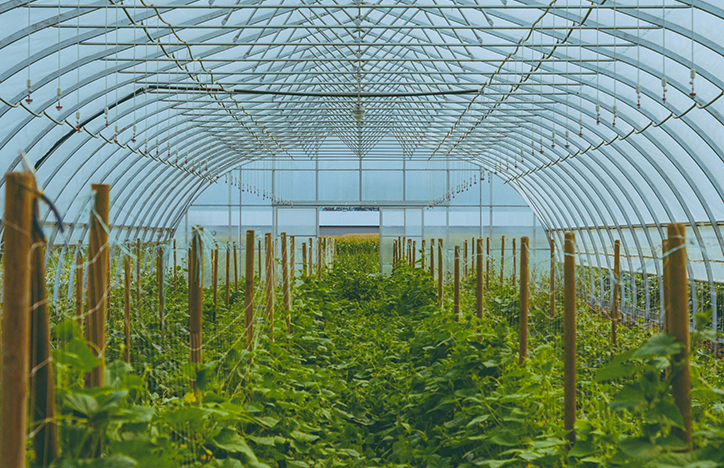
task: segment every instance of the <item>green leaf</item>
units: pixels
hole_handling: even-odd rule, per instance
[[[578,458],[582,457],[586,457],[596,452],[595,448],[591,442],[587,440],[578,440],[568,454],[570,457],[574,457]]]
[[[656,334],[643,343],[636,351],[633,357],[636,358],[645,359],[657,357],[667,357],[675,355],[679,353],[683,347],[683,344],[677,342],[676,338],[667,334]]]
[[[672,425],[683,428],[684,424],[683,418],[678,408],[672,400],[659,400],[652,409],[652,414],[654,419]]]
[[[306,442],[311,442],[316,440],[319,439],[319,436],[304,433],[296,430],[291,432],[290,436],[296,440]]]
[[[137,462],[130,458],[120,455],[115,455],[107,457],[101,458],[92,462],[89,466],[89,468],[132,468],[136,466]]]
[[[650,460],[652,459],[661,453],[662,448],[652,443],[649,439],[641,437],[642,438],[629,438],[621,440],[618,445],[621,450],[627,455],[642,460]]]
[[[231,458],[227,458],[225,459],[217,460],[217,464],[219,468],[244,468],[242,463],[238,460]]]
[[[90,419],[99,412],[99,405],[95,398],[88,395],[75,393],[69,393],[64,396],[64,402],[70,409],[83,415]]]

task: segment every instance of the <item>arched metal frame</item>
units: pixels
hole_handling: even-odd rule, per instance
[[[560,0],[547,4],[535,0],[428,2],[283,3],[170,1],[155,5],[138,2],[20,1],[0,5],[0,53],[5,58],[0,80],[0,163],[11,169],[19,164],[18,152],[23,149],[37,165],[41,183],[60,198],[65,223],[80,227],[89,183],[106,181],[115,187],[111,223],[126,230],[126,238],[167,241],[196,197],[219,177],[256,159],[287,159],[292,149],[315,148],[331,134],[340,137],[360,157],[386,133],[394,133],[406,151],[389,157],[424,155],[432,160],[454,158],[470,161],[508,181],[528,202],[553,239],[561,242],[564,228],[578,231],[586,265],[611,270],[608,248],[620,237],[631,272],[646,266],[643,248],[653,253],[655,275],[661,277],[656,251],[666,222],[687,222],[701,251],[714,306],[717,300],[714,284],[723,280],[713,270],[711,257],[724,259],[724,239],[719,224],[724,218],[724,190],[716,175],[724,172],[724,139],[721,135],[724,81],[717,76],[724,59],[721,38],[703,36],[691,30],[723,31],[724,9],[706,0],[662,0],[660,7],[634,0]],[[352,119],[355,102],[365,106],[363,124]],[[519,123],[503,136],[493,130],[504,121]],[[703,248],[709,231],[716,238],[717,252]],[[183,155],[183,163],[163,155],[165,147]],[[522,149],[526,157],[513,168],[502,163],[518,159]],[[75,113],[88,120],[76,133]],[[667,101],[661,101],[661,79],[666,78]],[[648,299],[648,268],[643,268],[644,289]],[[27,102],[26,78],[31,79],[31,102]],[[213,133],[202,122],[223,130]],[[103,108],[110,108],[105,126]]]

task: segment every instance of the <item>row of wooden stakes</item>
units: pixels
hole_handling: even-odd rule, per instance
[[[664,288],[665,332],[673,336],[683,345],[683,349],[675,358],[676,363],[683,367],[672,383],[673,397],[684,421],[684,429],[676,431],[677,435],[691,447],[692,443],[692,422],[690,372],[688,358],[690,347],[689,331],[690,327],[685,230],[683,224],[671,224],[668,228],[668,238],[663,241],[664,263]],[[565,232],[563,276],[564,348],[564,426],[570,442],[575,441],[574,427],[576,419],[576,256],[575,233]],[[520,242],[520,269],[516,267],[517,258],[516,239],[513,239],[513,283],[518,282],[519,300],[518,333],[519,337],[518,352],[519,364],[524,365],[528,355],[528,325],[530,282],[529,257],[530,252],[529,237],[521,237]],[[489,288],[490,270],[490,238],[485,239],[486,251],[484,255],[482,238],[473,238],[474,247],[470,261],[476,277],[475,318],[483,320],[485,291]],[[461,246],[454,246],[453,273],[454,292],[453,305],[453,314],[456,321],[461,320],[460,297],[460,277],[468,274],[467,240],[462,249],[463,268],[461,270]],[[611,344],[616,346],[619,322],[618,295],[620,276],[620,241],[616,239],[614,247],[613,296],[611,315]],[[416,268],[416,241],[402,238],[393,241],[393,267],[407,262]],[[550,242],[550,317],[555,317],[556,299],[555,294],[556,276],[555,243]],[[440,306],[443,307],[443,239],[437,239],[437,292]],[[429,258],[430,275],[435,279],[435,239],[431,239]],[[503,237],[500,265],[501,284],[505,278],[504,267],[505,237]],[[421,250],[421,267],[425,270],[426,246],[423,238]]]
[[[0,465],[4,468],[25,468],[28,430],[28,408],[32,408],[33,442],[36,465],[47,466],[58,457],[55,393],[44,265],[45,239],[37,221],[40,196],[33,173],[27,172],[10,172],[6,176],[4,251],[2,346],[2,373],[0,385]],[[83,304],[83,274],[76,275],[76,319],[85,326],[86,338],[100,364],[86,376],[86,386],[94,387],[104,386],[107,308],[110,289],[110,260],[109,227],[110,187],[104,184],[93,184],[87,264],[88,268],[86,304]],[[199,228],[194,228],[188,259],[188,300],[190,320],[190,362],[202,363],[203,243]],[[253,345],[254,258],[255,236],[253,229],[246,232],[245,295],[244,299],[245,329],[249,346]],[[294,280],[295,260],[294,237],[281,233],[283,299],[285,312],[291,311],[291,285]],[[276,274],[273,235],[266,234],[266,314],[273,334],[274,291]],[[128,252],[124,257],[124,303],[125,361],[130,361],[131,256]],[[320,279],[326,265],[336,257],[336,239],[320,238],[317,242],[317,274]],[[163,251],[160,247],[157,251],[157,268],[159,320],[162,340],[164,335],[164,284]],[[309,276],[313,276],[312,238],[302,245],[303,271]],[[212,255],[214,306],[217,300],[218,278],[218,249],[214,249]],[[136,262],[136,287],[137,303],[140,308],[140,262]],[[227,251],[226,304],[229,305],[229,259],[231,251],[230,247]],[[173,258],[173,282],[177,283],[176,250],[174,241]],[[238,276],[234,246],[235,283],[238,291]],[[76,268],[82,270],[82,255],[76,258]],[[141,245],[138,239],[137,244],[140,259]],[[288,313],[286,320],[289,331],[290,322]]]

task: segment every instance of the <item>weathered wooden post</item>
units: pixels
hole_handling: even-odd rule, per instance
[[[566,438],[571,444],[575,442],[576,436],[574,430],[576,418],[576,293],[575,256],[576,252],[575,243],[575,233],[566,231],[564,250],[564,430],[567,431]]]
[[[290,270],[289,275],[290,273],[290,303],[293,299],[293,291],[295,284],[295,269],[296,265],[295,240],[295,236],[289,236],[290,246],[290,250],[289,254],[290,258],[290,264],[289,266]]]
[[[522,366],[527,358],[528,344],[528,323],[529,301],[529,237],[521,237],[521,244],[520,280],[519,319],[519,364]]]
[[[245,270],[245,296],[244,300],[245,320],[245,329],[247,337],[249,349],[253,349],[253,340],[254,332],[253,328],[254,312],[253,308],[254,294],[254,247],[255,235],[254,230],[247,230],[246,235],[246,247]]]
[[[290,290],[289,273],[288,269],[289,265],[288,260],[288,254],[287,237],[285,232],[281,232],[281,250],[282,276],[283,298],[283,307],[286,312],[290,311]]]
[[[467,240],[464,240],[463,246],[462,273],[465,279],[468,275],[468,244]]]
[[[79,241],[78,248],[76,253],[75,274],[76,276],[75,289],[76,322],[81,330],[83,326],[83,303],[84,281],[84,266],[82,247],[82,241]]]
[[[307,243],[303,241],[302,246],[302,257],[303,261],[302,270],[305,274],[307,271]]]
[[[482,321],[483,315],[483,303],[484,299],[483,284],[483,265],[482,261],[483,257],[483,241],[481,237],[476,240],[476,260],[475,264],[476,270],[476,315],[479,320]]]
[[[157,277],[158,299],[158,308],[161,339],[162,344],[165,340],[165,324],[164,309],[165,305],[164,288],[164,278],[163,255],[163,247],[159,245],[157,252],[156,269]]]
[[[175,290],[177,287],[177,250],[176,239],[173,239],[173,248],[172,246],[173,252],[173,286]]]
[[[668,321],[669,329],[668,333],[683,345],[683,349],[674,358],[674,362],[679,371],[674,377],[672,383],[672,393],[677,407],[684,421],[684,429],[673,428],[672,432],[688,444],[691,450],[692,444],[693,418],[691,404],[691,379],[689,359],[690,345],[689,331],[690,327],[688,282],[687,273],[687,257],[685,237],[685,228],[683,224],[676,223],[668,225],[667,253],[669,278],[668,285],[670,289],[669,298],[669,309],[665,311],[665,315],[669,317]]]
[[[273,274],[274,262],[272,237],[271,233],[265,233],[265,275],[266,279],[265,283],[266,301],[266,318],[269,323],[270,335],[271,340],[274,341],[274,287]]]
[[[455,246],[454,251],[454,316],[456,321],[460,321],[460,254],[460,246]]]
[[[323,245],[322,238],[318,238],[317,241],[317,280],[321,280],[322,275],[323,253]]]
[[[34,199],[34,176],[29,172],[11,172],[6,174],[6,185],[4,223],[4,273],[3,277],[4,291],[2,342],[2,372],[0,414],[0,451],[4,468],[25,468],[26,453],[28,392],[30,361],[29,353],[31,297],[31,272],[29,266],[32,240],[29,233],[33,230],[32,214]]]
[[[430,242],[430,274],[432,278],[433,282],[435,279],[435,240],[433,237]]]
[[[501,254],[500,275],[500,284],[502,285],[504,284],[505,272],[504,268],[505,252],[505,236],[501,236]]]
[[[553,319],[555,318],[556,301],[555,297],[556,287],[556,271],[555,248],[555,240],[551,236],[550,243],[550,318]]]
[[[235,291],[238,292],[239,288],[238,273],[238,256],[237,245],[235,241],[233,244],[233,253],[234,259],[233,263],[234,267]]]
[[[212,281],[213,303],[214,310],[213,315],[213,321],[216,322],[217,316],[218,282],[218,258],[219,250],[217,246],[211,251],[212,269]]]
[[[130,292],[131,284],[131,264],[130,255],[124,255],[124,333],[125,337],[124,360],[126,363],[130,363],[131,335],[130,311],[131,305],[131,296]]]
[[[616,239],[614,246],[614,258],[613,281],[612,301],[611,308],[611,323],[612,327],[611,340],[614,347],[617,343],[617,328],[619,317],[619,298],[620,276],[620,240]]]
[[[416,262],[416,241],[412,241],[411,254],[411,264],[413,268],[415,268]]]
[[[438,240],[438,294],[439,304],[441,308],[443,304],[443,279],[444,275],[443,266],[443,241],[441,237]]]
[[[490,239],[488,236],[486,239],[486,270],[485,287],[486,291],[489,290],[490,270]]]
[[[261,239],[259,239],[258,242],[258,259],[259,257],[258,264],[258,273],[259,281],[262,281],[262,250]]]
[[[230,274],[231,252],[231,246],[227,241],[226,248],[225,283],[226,283],[225,292],[225,303],[227,311],[229,310],[230,302]]]
[[[426,240],[422,238],[421,243],[421,267],[424,271],[426,268],[426,260],[425,262],[426,254]]]
[[[395,240],[393,240],[393,254],[392,265],[394,269],[397,265],[397,241]]]
[[[88,318],[86,330],[93,351],[100,361],[99,365],[90,372],[87,383],[89,387],[100,387],[104,385],[105,356],[105,340],[107,292],[109,258],[108,239],[109,191],[109,185],[103,184],[92,184],[92,191],[94,195],[94,203],[90,219],[89,249],[88,260]]]
[[[203,244],[199,229],[195,225],[192,229],[191,245],[188,262],[189,290],[188,298],[189,314],[190,362],[199,365],[202,363],[203,325],[202,314],[203,316]],[[192,388],[194,385],[194,380],[192,377]]]
[[[141,272],[142,252],[142,248],[141,239],[137,237],[137,241],[136,243],[137,247],[136,270],[136,299],[137,313],[140,318],[141,314]]]
[[[31,415],[34,431],[33,443],[36,463],[41,466],[49,466],[58,456],[57,426],[55,420],[55,392],[50,341],[50,328],[46,297],[46,286],[44,261],[46,241],[36,229],[32,229],[32,240],[30,268],[31,286],[30,315],[31,327],[30,362]],[[37,211],[37,198],[33,197],[33,203]],[[35,188],[34,180],[31,188]]]
[[[308,243],[309,248],[308,255],[308,275],[310,278],[313,274],[313,242],[313,238],[309,236]]]
[[[517,238],[513,237],[512,242],[512,258],[513,262],[512,279],[512,283],[514,286],[517,282],[517,246],[516,242]],[[522,249],[522,244],[521,247]]]

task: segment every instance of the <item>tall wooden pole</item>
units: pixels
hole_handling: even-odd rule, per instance
[[[24,468],[26,464],[26,451],[28,390],[30,361],[29,350],[31,297],[30,284],[31,273],[29,266],[32,240],[29,234],[33,229],[32,217],[34,177],[30,172],[11,172],[6,174],[5,210],[4,215],[4,273],[3,277],[4,291],[2,343],[2,372],[0,414],[0,450],[3,468]]]
[[[575,256],[576,252],[575,241],[575,233],[566,231],[564,250],[564,430],[567,431],[566,439],[572,444],[576,438],[574,428],[576,417],[576,295]]]
[[[483,315],[483,303],[484,299],[483,284],[483,239],[479,237],[476,241],[476,260],[475,264],[476,270],[476,315],[479,320],[482,321]]]
[[[308,242],[308,246],[309,250],[308,255],[308,275],[310,278],[313,274],[313,242],[313,238],[309,236]]]
[[[501,236],[501,249],[500,280],[500,284],[502,285],[504,284],[505,272],[504,268],[505,256],[505,236]]]
[[[125,337],[124,360],[126,363],[130,363],[131,335],[130,311],[131,307],[131,264],[130,255],[124,255],[124,333]]]
[[[238,272],[238,256],[237,245],[235,242],[233,245],[233,250],[234,262],[233,260],[234,268],[235,290],[237,293],[239,289]]]
[[[317,241],[317,280],[321,280],[322,275],[323,251],[323,245],[322,238],[318,238]]]
[[[225,290],[225,304],[228,312],[230,304],[230,275],[231,253],[231,246],[227,241],[226,249],[225,280],[226,285]]]
[[[486,258],[485,287],[486,291],[489,290],[490,270],[490,239],[488,236],[486,239]]]
[[[165,323],[164,310],[165,306],[164,285],[164,277],[163,254],[163,247],[159,245],[157,252],[157,259],[156,264],[158,296],[158,308],[161,337],[161,342],[165,342]]]
[[[88,310],[87,334],[94,353],[100,360],[100,364],[90,372],[88,383],[89,387],[100,387],[104,385],[105,356],[105,335],[106,321],[108,272],[109,260],[108,235],[109,195],[110,187],[105,184],[93,184],[94,204],[90,219],[90,226],[88,264]]]
[[[189,314],[190,346],[190,362],[198,365],[202,363],[203,325],[203,250],[202,239],[198,228],[195,225],[192,230],[191,246],[188,260],[189,290],[188,298]]]
[[[273,275],[274,261],[272,237],[271,233],[265,233],[264,239],[265,241],[265,271],[266,315],[270,330],[270,336],[273,342],[274,338],[274,286]]]
[[[468,275],[468,244],[467,240],[464,240],[463,247],[462,271],[463,277],[467,277]]]
[[[217,318],[217,313],[218,285],[218,258],[219,250],[217,246],[211,251],[212,257],[212,282],[213,304],[214,309],[213,316],[213,321],[215,322]]]
[[[292,301],[292,296],[295,283],[296,256],[295,249],[296,251],[295,244],[295,236],[289,236],[290,246],[290,253],[289,251],[290,258],[290,266],[289,264],[290,272],[290,301]]]
[[[176,239],[173,239],[173,248],[172,246],[173,252],[173,284],[174,290],[177,289],[177,250]]]
[[[426,254],[426,240],[422,238],[421,243],[421,267],[424,271],[426,268],[426,260],[425,262]]]
[[[514,237],[513,236],[512,243],[512,258],[513,262],[512,279],[512,283],[514,286],[517,282],[517,246],[516,241],[518,240]]]
[[[141,272],[142,252],[142,248],[141,239],[137,237],[136,248],[137,253],[136,264],[136,301],[137,313],[140,318],[141,315]]]
[[[303,241],[302,246],[302,257],[303,261],[302,270],[305,274],[307,271],[307,261],[308,263],[307,256],[307,243]]]
[[[460,321],[460,265],[460,246],[455,246],[454,251],[454,315],[456,321]]]
[[[551,236],[550,245],[550,318],[553,319],[555,318],[556,301],[555,297],[556,287],[556,271],[555,248],[555,241]]]
[[[33,245],[31,249],[31,332],[30,363],[31,415],[35,434],[33,441],[36,463],[41,466],[47,466],[58,457],[57,427],[55,420],[55,392],[51,354],[49,317],[47,308],[46,293],[45,267],[44,262],[46,241],[37,230],[33,229]],[[37,210],[37,198],[34,203]]]
[[[258,242],[258,259],[259,257],[258,264],[258,273],[259,281],[263,280],[262,279],[262,250],[261,239],[259,239]]]
[[[75,267],[76,281],[75,297],[76,315],[76,320],[80,329],[82,329],[83,323],[83,303],[84,281],[84,267],[82,247],[82,241],[79,241],[77,252]]]
[[[438,297],[440,308],[443,304],[443,278],[444,274],[443,269],[443,241],[441,237],[438,240]]]
[[[416,241],[412,241],[411,256],[411,263],[413,268],[415,268],[416,260]]]
[[[432,278],[433,282],[435,279],[435,239],[433,238],[430,242],[430,274]]]
[[[254,247],[255,235],[254,230],[247,230],[246,235],[246,247],[245,270],[245,296],[244,300],[245,320],[245,328],[249,349],[253,349],[253,340],[254,332],[253,328],[254,312],[253,308],[254,296]]]
[[[668,238],[667,242],[669,279],[668,285],[670,289],[669,298],[670,309],[664,312],[668,317],[669,329],[668,333],[683,345],[683,350],[674,357],[674,362],[679,371],[674,377],[672,383],[672,393],[677,407],[684,421],[684,429],[673,428],[672,432],[687,443],[691,450],[692,444],[693,420],[691,404],[691,379],[689,359],[690,347],[690,338],[689,293],[688,289],[686,240],[685,228],[683,224],[676,223],[668,225]]]
[[[397,241],[395,240],[393,240],[393,252],[392,264],[393,268],[395,268],[397,264]]]
[[[522,366],[527,358],[528,346],[528,323],[529,301],[529,237],[521,237],[521,244],[520,278],[519,323],[519,364]]]
[[[611,334],[611,342],[614,347],[617,343],[617,328],[619,317],[619,299],[620,277],[620,240],[616,239],[614,246],[614,258],[613,281],[612,303],[611,308],[611,323],[612,327]]]
[[[662,247],[663,279],[664,319],[664,333],[669,333],[670,329],[670,323],[669,325],[671,305],[670,296],[671,291],[670,280],[670,271],[669,267],[670,263],[668,239],[663,239]]]
[[[282,273],[283,301],[283,306],[285,311],[290,311],[290,293],[289,270],[288,254],[287,235],[283,232],[281,235],[281,245],[282,253],[281,251]]]

